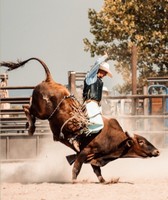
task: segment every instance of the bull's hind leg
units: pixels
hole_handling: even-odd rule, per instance
[[[30,105],[24,105],[22,106],[28,121],[26,124],[26,128],[28,128],[28,133],[29,135],[33,135],[35,131],[35,127],[36,129],[35,124],[36,119],[34,115],[31,115],[30,110]]]

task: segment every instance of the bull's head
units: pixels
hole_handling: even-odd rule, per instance
[[[142,158],[151,157],[155,157],[160,155],[158,154],[160,154],[158,149],[145,138],[142,136],[135,134],[130,134],[126,132],[124,133],[127,135],[128,139],[126,143],[126,144],[130,149],[126,156],[127,157],[138,157],[136,158],[140,157]]]

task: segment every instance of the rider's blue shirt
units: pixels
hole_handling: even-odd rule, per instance
[[[87,85],[90,85],[96,82],[97,80],[97,73],[99,69],[101,63],[105,61],[106,60],[108,56],[106,55],[105,55],[101,57],[97,59],[97,60],[93,66],[90,70],[86,75],[86,80],[85,78]]]

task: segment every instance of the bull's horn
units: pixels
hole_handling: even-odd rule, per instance
[[[129,135],[127,136],[133,138],[134,136],[135,135],[131,132],[132,133],[128,133],[126,130],[126,134]]]

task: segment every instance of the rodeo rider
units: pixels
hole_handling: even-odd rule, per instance
[[[89,119],[88,131],[84,134],[88,135],[94,133],[98,133],[104,126],[103,120],[102,117],[100,104],[102,97],[103,86],[103,82],[102,79],[106,76],[108,76],[112,78],[112,74],[110,70],[109,65],[105,60],[108,58],[108,54],[106,52],[105,55],[99,58],[95,63],[90,70],[86,75],[84,82],[83,97],[84,104],[86,105],[86,108]],[[79,141],[75,138],[73,141],[74,148],[75,147],[78,152],[80,151],[79,145]]]

